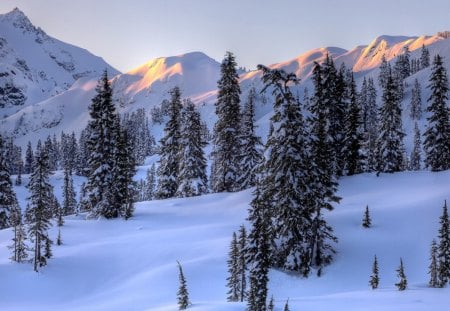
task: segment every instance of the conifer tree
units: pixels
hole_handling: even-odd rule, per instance
[[[439,276],[438,252],[438,247],[435,239],[434,238],[431,245],[430,256],[430,262],[428,274],[430,275],[429,286],[434,288],[435,287],[440,287]]]
[[[155,166],[153,163],[152,166],[147,171],[144,193],[144,200],[153,200],[155,196],[156,184],[156,171]]]
[[[428,48],[423,45],[421,50],[420,65],[420,69],[424,69],[428,67],[429,67],[430,63],[430,54]]]
[[[202,138],[202,128],[200,115],[192,101],[187,100],[184,108],[181,127],[179,162],[178,187],[176,194],[177,197],[190,197],[205,194],[207,191],[208,185],[206,173],[206,160],[203,149],[206,145],[206,143]]]
[[[410,115],[411,119],[416,120],[420,120],[422,113],[422,108],[421,91],[421,87],[419,82],[417,78],[416,78],[412,89],[412,93],[410,107]]]
[[[14,209],[17,204],[17,199],[13,190],[10,175],[10,173],[4,150],[4,142],[2,137],[0,134],[0,229],[6,228],[10,226],[10,219],[11,213]]]
[[[65,168],[64,171],[63,195],[62,215],[68,215],[75,214],[77,202],[76,201],[76,196],[73,185],[73,180],[69,168]]]
[[[274,302],[273,295],[272,295],[268,305],[267,307],[267,311],[274,311]]]
[[[348,88],[349,104],[346,115],[345,122],[345,128],[344,149],[343,151],[345,159],[345,166],[347,175],[352,175],[360,173],[363,171],[363,164],[364,158],[362,154],[363,137],[361,112],[357,101],[356,92],[356,86],[352,73],[351,78]]]
[[[38,147],[33,164],[33,171],[30,178],[29,189],[31,194],[29,207],[26,212],[26,219],[29,224],[28,231],[29,236],[34,242],[34,271],[38,272],[39,268],[46,265],[46,260],[44,254],[42,254],[43,243],[46,243],[47,231],[50,226],[50,219],[52,214],[50,209],[54,195],[52,187],[49,182],[49,177],[50,173],[48,160],[48,156],[45,149],[39,148]],[[37,145],[40,146],[40,140]]]
[[[158,177],[158,185],[156,195],[157,199],[164,199],[174,197],[178,187],[179,165],[181,144],[180,146],[181,114],[182,107],[181,100],[181,92],[178,87],[174,87],[170,92],[171,96],[169,115],[169,119],[164,128],[164,136],[161,140],[160,156],[159,165],[157,173]]]
[[[238,274],[239,296],[239,301],[243,302],[247,295],[246,291],[247,285],[247,274],[246,276],[247,268],[246,252],[247,246],[247,233],[245,228],[242,224],[239,230],[238,242],[238,246],[239,254],[237,262],[238,270],[237,269]]]
[[[370,228],[372,224],[370,215],[368,205],[366,205],[366,207],[363,220],[362,225],[364,228]]]
[[[10,249],[12,249],[12,253],[11,260],[19,263],[23,262],[27,259],[28,255],[28,248],[25,242],[27,238],[26,232],[23,225],[22,214],[20,208],[18,204],[12,209],[11,218],[11,224],[13,228],[13,234],[12,245],[9,246]]]
[[[366,164],[365,171],[372,171],[376,170],[376,143],[378,135],[378,109],[376,101],[377,95],[373,79],[369,78],[367,82],[366,88],[361,90],[361,100],[363,100],[362,106],[363,108],[364,121],[363,125],[364,131],[364,138],[363,153],[366,158],[365,162]]]
[[[212,159],[214,169],[211,173],[211,184],[213,192],[229,192],[239,189],[237,182],[239,174],[239,166],[238,159],[240,146],[239,141],[240,111],[240,93],[239,78],[237,73],[235,57],[231,52],[227,52],[221,66],[221,77],[218,83],[218,90],[217,101],[215,105],[218,119],[214,126]]]
[[[450,228],[448,212],[447,203],[448,202],[444,201],[443,212],[442,216],[440,218],[440,226],[438,238],[439,239],[438,252],[438,272],[439,286],[443,287],[449,282],[450,278]]]
[[[379,72],[378,81],[381,88],[383,91],[385,87],[386,89],[388,77],[390,74],[390,70],[391,72],[390,66],[386,59],[385,55],[383,54],[379,68]]]
[[[283,311],[289,311],[290,310],[289,307],[289,299],[288,299],[285,304]]]
[[[426,153],[425,164],[433,171],[438,171],[450,169],[450,114],[447,102],[449,89],[447,72],[444,66],[442,56],[436,55],[433,62],[432,71],[429,81],[428,88],[432,91],[428,101],[427,111],[429,112],[429,117],[427,117],[428,127],[424,134],[425,138],[424,145],[425,155]]]
[[[61,233],[61,228],[58,228],[58,235],[56,244],[59,246],[63,244]]]
[[[421,160],[422,162],[421,153],[422,144],[421,140],[421,136],[419,128],[417,122],[415,122],[414,133],[414,143],[410,158],[410,169],[414,171],[420,170],[421,168]]]
[[[262,145],[261,138],[255,134],[256,127],[255,124],[255,90],[253,87],[249,93],[247,100],[245,104],[241,119],[240,136],[239,140],[241,145],[239,158],[238,160],[240,167],[240,174],[237,182],[241,190],[255,186],[256,182],[256,169],[262,160]]]
[[[227,262],[228,266],[228,271],[229,275],[227,279],[227,287],[229,288],[227,300],[232,302],[239,301],[239,290],[240,292],[239,284],[238,265],[239,257],[239,253],[237,237],[234,231],[230,247],[229,258]]]
[[[177,261],[179,272],[179,288],[177,294],[177,295],[179,310],[185,310],[190,305],[188,289],[187,288],[187,284],[183,271],[181,264]]]
[[[44,257],[48,259],[52,258],[53,254],[51,248],[51,244],[53,244],[53,241],[48,236],[45,236],[45,250]]]
[[[377,289],[379,284],[379,272],[378,263],[376,255],[374,257],[374,261],[372,267],[372,275],[371,275],[369,283],[372,289]]]
[[[400,259],[400,265],[398,269],[395,271],[397,271],[398,283],[395,284],[399,291],[402,291],[406,289],[407,287],[407,279],[404,270],[403,262],[401,258]]]
[[[90,217],[96,217],[103,216],[107,218],[115,217],[116,211],[110,209],[114,206],[113,185],[112,173],[114,164],[114,147],[116,140],[114,126],[114,122],[117,117],[112,98],[112,89],[108,80],[107,72],[105,71],[100,79],[96,88],[96,94],[92,100],[89,110],[91,119],[88,125],[89,131],[89,136],[87,139],[87,145],[89,150],[88,167],[89,175],[84,189],[85,195],[81,203],[84,210],[90,211]]]
[[[383,104],[380,110],[380,126],[379,135],[377,141],[377,171],[391,173],[403,170],[403,165],[404,161],[403,156],[404,151],[403,144],[403,139],[404,135],[402,127],[401,110],[401,106],[396,93],[394,81],[391,75],[389,75],[387,81],[386,86],[383,91],[383,96],[382,98]]]
[[[32,165],[34,156],[30,140],[27,145],[27,147],[25,157],[25,161],[24,170],[25,174],[30,174],[32,171]]]

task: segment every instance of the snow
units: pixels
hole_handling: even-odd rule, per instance
[[[0,252],[0,273],[7,282],[0,283],[0,310],[177,310],[176,297],[178,282],[176,259],[182,263],[193,305],[189,310],[245,310],[245,303],[226,303],[227,254],[232,233],[245,223],[252,190],[242,192],[213,194],[192,198],[145,202],[137,203],[134,217],[129,220],[86,220],[83,215],[66,217],[62,232],[64,246],[54,246],[54,256],[40,273],[33,272],[30,264],[10,263],[8,251]],[[449,288],[433,289],[427,287],[428,277],[427,272],[430,242],[437,236],[438,222],[444,200],[450,198],[450,171],[435,173],[420,171],[377,175],[369,174],[341,178],[338,194],[343,198],[341,204],[326,216],[339,239],[337,246],[338,254],[334,263],[325,269],[324,275],[320,278],[313,276],[307,279],[274,270],[270,273],[270,293],[275,299],[279,311],[288,297],[291,310],[365,310],[441,310],[450,303]],[[404,262],[409,285],[405,292],[398,292],[394,285],[401,256]],[[379,258],[380,274],[380,289],[372,291],[368,284],[374,254]],[[361,222],[366,204],[370,206],[373,228],[362,229]],[[0,230],[0,249],[6,250],[12,236],[12,230]],[[60,189],[63,182],[61,171],[51,177],[56,190]],[[16,188],[23,209],[27,191],[24,185]],[[75,186],[79,187],[84,178],[75,177]],[[57,227],[50,230],[52,239],[57,237]],[[138,171],[142,174],[146,171],[144,167]],[[25,174],[24,183],[29,179]],[[61,196],[60,190],[55,195]]]

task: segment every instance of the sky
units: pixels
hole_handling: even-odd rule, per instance
[[[177,55],[200,50],[220,62],[226,51],[233,51],[239,65],[253,70],[259,62],[266,65],[291,59],[313,48],[335,46],[347,49],[367,44],[379,35],[422,35],[450,29],[450,1],[446,0],[242,0],[17,0],[0,0],[0,13],[5,13],[17,6],[28,16],[35,26],[41,27],[49,35],[66,42],[82,47],[103,58],[120,71],[126,72],[154,58]]]

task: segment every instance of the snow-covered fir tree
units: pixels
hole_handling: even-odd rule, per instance
[[[227,300],[233,302],[239,301],[239,290],[240,290],[238,282],[239,282],[238,268],[239,254],[239,250],[238,245],[237,236],[234,231],[233,234],[230,246],[227,263],[228,267],[228,271],[229,275],[227,279],[227,284],[228,290],[227,295]]]
[[[379,274],[378,261],[376,256],[375,254],[372,268],[372,273],[369,281],[369,285],[370,285],[372,289],[377,289],[379,284]]]
[[[431,245],[430,254],[430,263],[428,273],[430,277],[428,284],[429,286],[434,288],[436,287],[440,287],[439,277],[438,252],[438,247],[435,239],[434,238]]]
[[[363,121],[364,141],[363,150],[362,152],[366,158],[365,163],[365,171],[372,171],[376,170],[376,143],[378,135],[378,109],[376,101],[377,97],[376,89],[372,78],[369,78],[364,87],[364,80],[360,94],[360,104],[362,108],[363,114]]]
[[[393,75],[401,81],[403,82],[403,80],[407,78],[410,74],[410,54],[409,49],[406,45],[403,50],[403,54],[398,55],[393,69]]]
[[[422,46],[420,60],[420,68],[423,69],[424,69],[430,66],[430,54],[428,48],[423,45]]]
[[[283,311],[289,311],[290,310],[289,305],[289,299],[288,299],[285,304]]]
[[[178,175],[178,188],[176,194],[177,197],[188,197],[201,195],[207,193],[208,185],[206,171],[206,160],[203,149],[207,143],[203,140],[202,135],[201,117],[192,101],[186,100],[184,104],[184,109],[182,115],[180,145]]]
[[[410,115],[411,119],[416,120],[420,120],[422,113],[422,108],[421,91],[421,87],[419,82],[417,78],[416,78],[414,82],[414,85],[412,89],[412,93],[410,105]]]
[[[415,122],[414,131],[414,142],[413,149],[411,152],[409,164],[410,170],[416,171],[421,169],[421,163],[422,159],[421,154],[422,146],[420,129],[419,128],[417,122]]]
[[[34,244],[34,256],[33,260],[34,264],[34,271],[38,272],[39,268],[46,265],[46,260],[43,251],[44,244],[46,243],[47,231],[51,225],[50,220],[52,216],[52,212],[50,209],[52,205],[53,196],[53,189],[49,182],[50,173],[48,156],[46,152],[45,148],[37,148],[33,165],[33,170],[30,177],[29,189],[31,194],[29,206],[26,211],[25,217],[28,224],[28,233]],[[40,140],[37,145],[40,146]]]
[[[348,96],[349,102],[345,119],[344,147],[343,152],[345,160],[345,170],[347,175],[354,175],[362,172],[364,167],[364,156],[362,153],[362,148],[364,141],[360,107],[357,101],[356,86],[352,73],[351,75],[351,79],[348,85]]]
[[[429,81],[428,88],[432,91],[428,101],[427,111],[430,115],[427,117],[428,127],[424,134],[425,138],[424,142],[425,158],[425,165],[433,171],[440,171],[450,169],[450,111],[447,103],[448,99],[448,93],[449,89],[447,72],[443,63],[443,59],[440,55],[436,55],[433,62],[432,71]]]
[[[114,122],[117,117],[112,98],[112,89],[108,80],[107,72],[105,71],[100,79],[96,88],[96,94],[92,100],[89,110],[91,119],[88,125],[89,133],[87,144],[89,150],[88,167],[89,174],[88,179],[84,188],[85,195],[81,203],[83,210],[90,211],[90,216],[95,217],[103,216],[107,218],[116,217],[117,212],[114,208],[113,177],[112,173],[114,164],[114,148],[116,141],[114,126]]]
[[[214,126],[212,160],[213,160],[210,180],[211,186],[213,192],[228,192],[238,190],[239,164],[240,145],[239,140],[240,114],[240,93],[239,78],[237,72],[237,64],[234,56],[231,52],[227,52],[221,66],[221,76],[218,82],[218,90],[217,101],[215,104],[215,111],[218,119]]]
[[[400,171],[404,169],[404,155],[403,138],[405,135],[402,128],[401,107],[400,102],[396,93],[396,86],[391,75],[389,75],[383,92],[382,101],[382,105],[379,118],[380,126],[377,142],[376,159],[377,157],[377,171],[391,173]]]
[[[70,167],[68,164],[64,170],[64,176],[63,191],[62,196],[63,194],[62,214],[64,215],[68,215],[75,214],[77,202],[76,201],[76,194],[74,189],[72,176],[71,174]]]
[[[47,259],[49,259],[53,257],[53,253],[51,247],[51,246],[53,243],[53,242],[48,236],[48,234],[47,234],[44,239],[45,240],[44,245],[45,245],[44,252],[44,257]]]
[[[17,204],[17,200],[14,192],[10,176],[9,168],[7,163],[5,154],[4,141],[0,134],[0,230],[8,227],[11,225],[10,220],[11,213],[14,209]]]
[[[177,261],[177,263],[179,271],[179,289],[178,287],[177,297],[179,310],[183,310],[187,309],[190,304],[189,297],[188,289],[187,288],[187,284],[181,264]]]
[[[164,199],[174,197],[178,188],[179,165],[180,159],[180,153],[181,147],[180,143],[181,133],[181,112],[182,108],[181,97],[181,92],[178,87],[174,87],[170,92],[171,96],[169,111],[169,119],[164,128],[164,136],[161,140],[159,167],[157,171],[158,179],[158,185],[156,195],[157,199]]]
[[[396,269],[398,279],[398,283],[395,284],[399,291],[402,291],[406,289],[407,287],[407,279],[404,271],[404,267],[403,262],[401,257],[400,259],[400,265],[397,270]]]
[[[248,98],[245,104],[241,119],[240,135],[239,139],[241,145],[239,159],[240,174],[237,182],[241,190],[243,190],[256,185],[256,168],[261,163],[263,154],[262,153],[262,145],[261,138],[256,135],[255,116],[255,100],[256,92],[253,87],[249,92]]]
[[[12,243],[9,247],[12,251],[12,255],[10,259],[16,262],[20,263],[28,258],[28,248],[25,242],[27,238],[26,232],[23,224],[22,213],[20,207],[17,202],[11,210],[10,221],[13,230],[13,236]]]
[[[274,300],[273,296],[271,296],[271,300],[270,298],[267,308],[267,311],[274,311]]]
[[[58,246],[62,245],[63,243],[61,232],[61,228],[59,226],[58,230],[58,234],[57,238],[56,243]]]
[[[24,173],[26,174],[30,174],[32,171],[32,165],[34,157],[32,146],[30,140],[27,145],[25,156]]]
[[[388,76],[392,75],[390,74],[391,70],[390,65],[387,61],[385,56],[383,53],[379,69],[379,74],[378,79],[379,85],[382,90],[386,87],[388,79]]]
[[[147,170],[145,186],[144,191],[144,200],[153,200],[155,196],[156,186],[156,173],[155,164],[153,163],[151,167]]]
[[[247,269],[248,271],[246,254],[247,244],[247,234],[245,226],[241,225],[239,230],[238,241],[238,248],[239,252],[238,261],[238,271],[239,299],[242,303],[247,296]]]
[[[372,224],[372,220],[371,219],[368,205],[366,205],[366,206],[362,223],[362,226],[365,228],[370,228]]]
[[[440,218],[440,226],[438,234],[438,268],[438,273],[439,287],[444,287],[449,282],[450,278],[450,227],[448,211],[447,203],[445,200],[443,208],[443,212]]]

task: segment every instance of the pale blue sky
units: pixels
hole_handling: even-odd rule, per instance
[[[220,61],[227,50],[235,52],[239,65],[252,69],[259,63],[269,64],[290,59],[312,48],[326,46],[337,46],[348,49],[361,44],[367,44],[378,35],[412,35],[433,34],[439,31],[450,29],[450,0],[296,0],[136,0],[0,0],[0,14],[18,7],[38,26],[54,37],[87,49],[100,56],[121,71],[127,71],[155,57],[176,55],[192,51],[202,51]]]

